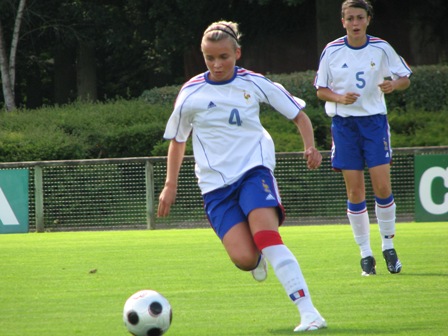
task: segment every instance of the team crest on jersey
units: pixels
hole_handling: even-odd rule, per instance
[[[370,64],[372,69],[375,68],[375,64],[372,59]]]
[[[243,93],[244,98],[248,104],[250,98],[251,98],[250,94],[245,91]]]

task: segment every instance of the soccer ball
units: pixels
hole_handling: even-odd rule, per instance
[[[158,292],[153,290],[142,290],[137,292],[128,298],[124,306],[123,315],[123,321],[128,331],[135,336],[160,336],[166,333],[170,326],[172,321],[172,309],[168,300]]]

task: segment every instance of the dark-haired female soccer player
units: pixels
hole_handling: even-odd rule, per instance
[[[402,266],[393,244],[395,229],[396,207],[391,188],[390,167],[392,152],[390,141],[390,132],[384,95],[397,90],[405,90],[410,84],[411,69],[386,41],[366,34],[373,15],[372,7],[367,0],[347,0],[342,5],[342,23],[347,35],[328,43],[322,53],[315,82],[318,97],[326,102],[325,106],[326,112],[332,119],[331,129],[333,138],[332,155],[332,165],[335,170],[342,171],[347,191],[347,213],[353,232],[355,241],[360,246],[362,275],[366,276],[376,274],[376,263],[370,244],[370,226],[367,208],[364,175],[364,168],[367,164],[375,196],[375,210],[382,241],[382,251],[389,273],[400,273]]]

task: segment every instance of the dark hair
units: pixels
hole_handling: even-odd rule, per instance
[[[341,15],[342,19],[344,17],[344,13],[347,8],[360,8],[366,10],[368,17],[369,15],[372,19],[373,17],[373,8],[369,1],[367,0],[347,0],[343,2],[341,10]]]

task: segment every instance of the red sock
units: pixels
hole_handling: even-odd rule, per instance
[[[256,233],[253,238],[256,245],[260,252],[261,251],[267,247],[277,245],[283,245],[283,242],[280,235],[277,231],[271,230],[264,230]]]

